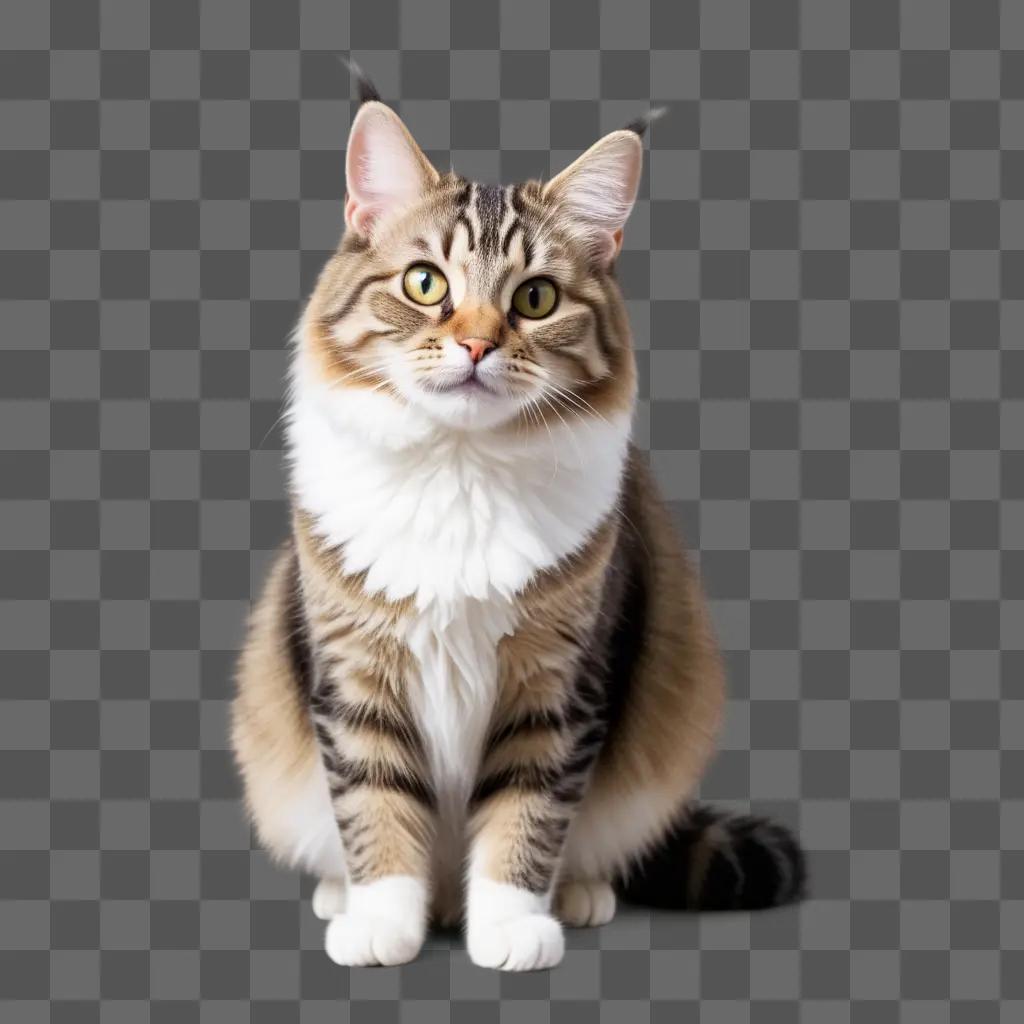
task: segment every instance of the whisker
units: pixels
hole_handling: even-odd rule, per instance
[[[569,388],[563,388],[549,381],[548,386],[552,388],[560,394],[571,399],[582,408],[584,408],[607,425],[610,425],[607,420],[597,409],[578,394]]]
[[[282,421],[286,418],[290,409],[286,406],[266,431],[258,445],[256,451],[261,451],[265,443],[269,436]]]
[[[582,454],[577,441],[571,429],[568,424],[558,411],[557,406],[551,401],[546,392],[541,391],[541,397],[554,413],[565,428],[571,442],[576,452],[578,467],[582,468]]]
[[[557,446],[554,441],[554,437],[546,420],[536,405],[537,399],[543,397],[542,393],[531,399],[529,403],[533,408],[533,412],[539,422],[543,425],[548,436],[550,448],[554,457],[554,467],[550,481],[552,484],[557,477],[560,467],[560,463]]]

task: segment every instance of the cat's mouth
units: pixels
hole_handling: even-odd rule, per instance
[[[481,394],[496,395],[495,391],[482,380],[475,370],[471,370],[460,379],[452,380],[451,379],[431,384],[429,389],[437,393],[454,395],[459,394],[469,395],[474,394]]]

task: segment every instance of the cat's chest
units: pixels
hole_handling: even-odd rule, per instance
[[[469,795],[493,713],[498,690],[498,648],[503,636],[514,631],[516,618],[513,603],[500,599],[485,601],[464,598],[442,613],[434,606],[411,620],[404,638],[415,663],[414,678],[409,680],[408,691],[441,805],[442,817],[457,816]]]
[[[443,614],[463,601],[511,600],[540,572],[578,548],[615,505],[628,435],[628,422],[595,422],[519,444],[514,437],[500,441],[470,436],[438,437],[397,449],[368,444],[357,430],[339,429],[311,402],[299,402],[293,410],[289,429],[294,493],[299,504],[313,515],[318,532],[341,550],[346,572],[365,573],[365,588],[394,600],[413,597],[420,611],[436,604]]]

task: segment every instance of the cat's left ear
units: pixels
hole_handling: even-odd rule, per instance
[[[608,134],[592,146],[545,186],[544,195],[563,209],[582,229],[594,259],[606,265],[616,258],[622,243],[623,227],[634,205],[641,177],[643,148],[640,136],[635,130],[623,129]]]
[[[438,180],[438,173],[429,162],[398,115],[386,105],[377,101],[369,101],[361,106],[353,122],[349,138],[346,159],[347,193],[345,207],[345,219],[348,227],[359,234],[367,235],[379,219],[421,198],[425,191]]]

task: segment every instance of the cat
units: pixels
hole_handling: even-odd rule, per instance
[[[630,330],[613,269],[641,177],[644,121],[606,135],[551,181],[498,188],[434,170],[399,117],[364,78],[346,152],[345,234],[323,270],[296,331],[286,418],[293,528],[253,609],[232,709],[232,741],[255,831],[273,855],[318,877],[312,908],[326,922],[326,953],[340,965],[400,964],[418,956],[429,923],[464,924],[469,957],[478,965],[515,971],[551,967],[564,956],[563,926],[603,925],[615,914],[617,896],[667,908],[759,908],[801,899],[805,875],[802,849],[786,827],[758,818],[725,814],[691,801],[713,749],[723,708],[723,670],[700,586],[630,432],[638,385]]]

